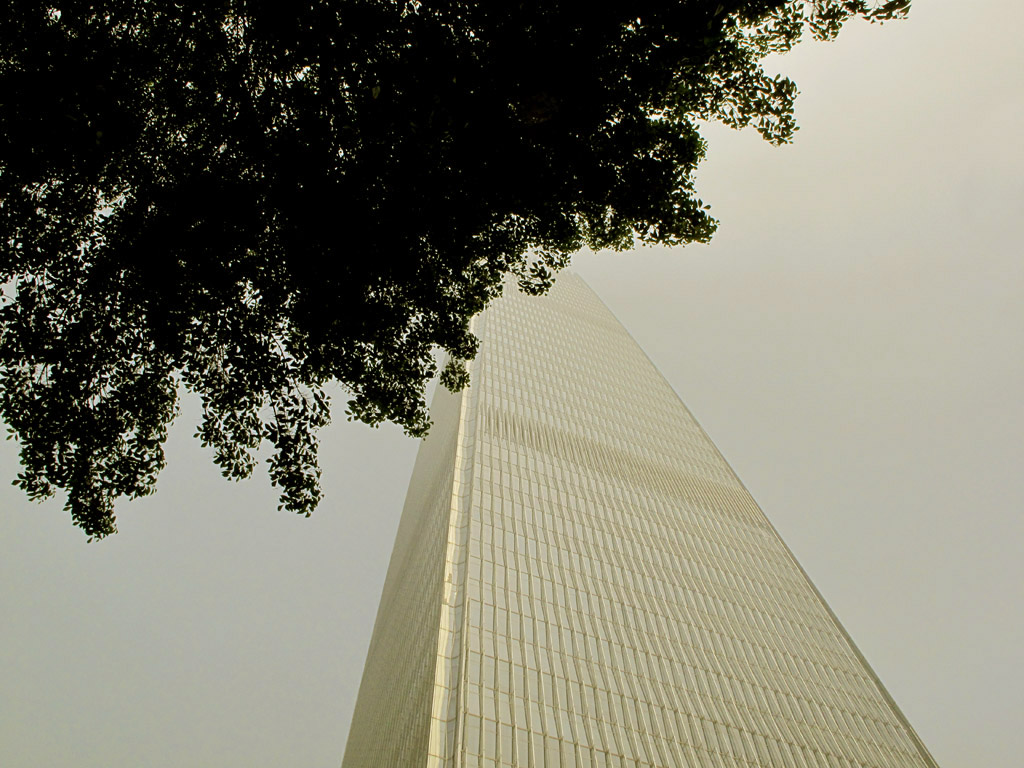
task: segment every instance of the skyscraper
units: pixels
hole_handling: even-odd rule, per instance
[[[666,381],[609,311],[577,276],[564,273],[548,297],[536,299],[510,291],[477,321],[482,348],[472,366],[470,388],[456,395],[439,390],[432,409],[435,426],[419,451],[390,564],[342,768],[478,768],[504,766],[543,768],[765,768],[935,768],[933,759],[760,509]]]

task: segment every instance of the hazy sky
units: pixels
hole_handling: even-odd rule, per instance
[[[1024,6],[1009,0],[917,0],[909,21],[880,28],[852,24],[834,45],[805,44],[777,63],[800,84],[799,131],[794,146],[773,150],[752,134],[709,128],[710,151],[698,187],[723,224],[710,246],[581,256],[574,264],[675,387],[786,540],[943,768],[1017,768],[1024,753],[1024,281],[1024,157],[1020,137],[1024,120]],[[36,507],[5,484],[17,473],[15,444],[0,444],[0,767],[337,766],[340,762],[383,579],[417,445],[393,429],[338,423],[323,435],[326,500],[310,521],[276,511],[276,495],[262,476],[241,485],[227,484],[191,436],[199,414],[189,400],[169,442],[169,463],[155,497],[119,507],[119,535],[88,546],[55,502]]]

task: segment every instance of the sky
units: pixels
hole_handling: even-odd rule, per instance
[[[832,45],[806,43],[772,64],[798,81],[800,130],[793,145],[772,149],[752,133],[708,127],[709,157],[698,173],[698,188],[722,224],[711,245],[577,256],[573,265],[627,328],[681,396],[772,521],[943,768],[1016,768],[1024,751],[1024,383],[1024,154],[1019,137],[1024,119],[1024,6],[1009,0],[917,0],[908,21],[877,27],[852,23]],[[32,505],[7,484],[17,473],[16,445],[0,446],[0,766],[24,767],[339,766],[376,610],[417,444],[394,428],[373,429],[339,420],[322,435],[325,500],[311,520],[276,511],[276,493],[263,476],[236,485],[223,480],[192,434],[199,418],[197,402],[187,399],[167,445],[169,464],[154,496],[118,507],[119,534],[90,545],[56,501]]]

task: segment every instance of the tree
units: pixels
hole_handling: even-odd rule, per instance
[[[162,447],[181,385],[201,396],[205,412],[197,434],[228,478],[248,477],[261,440],[273,443],[269,469],[284,508],[308,515],[320,499],[316,433],[329,420],[328,382],[339,381],[349,394],[347,417],[376,425],[388,419],[421,436],[430,426],[423,394],[440,349],[451,359],[440,376],[449,389],[466,385],[465,363],[477,349],[468,321],[499,293],[508,273],[528,292],[542,293],[576,250],[708,241],[717,225],[694,190],[693,172],[705,151],[697,122],[717,119],[733,127],[753,126],[771,144],[793,137],[794,82],[765,74],[760,60],[793,47],[805,32],[830,40],[853,15],[877,22],[905,15],[910,0],[684,0],[615,5],[564,1],[490,3],[447,0],[211,0],[198,9],[165,0],[43,3],[9,3],[0,54],[0,411],[20,445],[23,470],[15,483],[37,500],[63,487],[72,519],[91,538],[114,533],[114,501],[150,493],[164,462]]]

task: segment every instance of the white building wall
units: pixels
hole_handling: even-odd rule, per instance
[[[935,766],[930,756],[740,481],[652,363],[579,277],[564,273],[548,297],[532,298],[511,291],[480,319],[481,351],[472,365],[472,388],[435,413],[435,433],[422,446],[402,523],[431,529],[412,551],[400,531],[343,766],[416,765],[459,768],[708,767],[903,768]],[[371,754],[392,754],[393,732],[419,732],[426,713],[392,701],[405,695],[390,682],[397,673],[408,680],[418,708],[424,679],[432,682],[430,743],[410,762],[374,762]],[[422,632],[430,634],[436,653],[428,677],[418,678],[428,664],[408,658],[408,670],[395,673],[393,648]],[[441,490],[422,493],[431,476],[447,482],[447,508]],[[400,579],[416,579],[403,606],[388,594],[404,594]],[[448,530],[443,549],[436,539],[441,529]],[[433,601],[429,610],[413,601]]]

